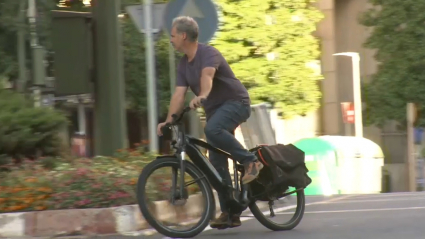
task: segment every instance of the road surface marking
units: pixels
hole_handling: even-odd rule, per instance
[[[391,211],[410,210],[421,210],[425,209],[425,207],[406,207],[402,208],[389,208],[371,209],[358,209],[342,210],[338,210],[320,211],[306,211],[305,214],[318,214],[333,213],[337,213],[356,212],[366,212],[385,211]],[[292,213],[279,213],[279,215],[290,214]]]

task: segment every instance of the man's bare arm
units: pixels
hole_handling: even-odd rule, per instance
[[[168,115],[166,121],[167,122],[172,122],[172,115],[180,113],[183,109],[185,98],[185,97],[188,87],[178,86],[175,89],[175,91],[171,99],[170,104]]]
[[[213,80],[216,69],[213,67],[207,67],[203,68],[200,81],[200,92],[199,96],[206,97],[208,96],[211,91],[212,87]]]

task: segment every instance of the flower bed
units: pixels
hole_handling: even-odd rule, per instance
[[[153,155],[145,154],[138,150],[129,151],[125,150],[120,152],[116,157],[98,157],[91,159],[84,158],[68,160],[53,158],[46,158],[33,161],[25,161],[17,166],[8,165],[8,172],[0,172],[0,213],[41,210],[87,208],[97,208],[136,204],[136,187],[137,179],[143,167],[153,159]],[[158,191],[162,190],[152,189]]]

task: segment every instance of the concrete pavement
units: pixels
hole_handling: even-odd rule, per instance
[[[246,239],[270,238],[275,239],[287,238],[294,239],[421,239],[425,238],[425,192],[417,192],[415,193],[398,193],[367,195],[334,196],[329,198],[314,196],[307,197],[307,204],[306,211],[303,219],[299,225],[294,229],[290,231],[278,232],[273,232],[264,227],[252,217],[244,217],[242,226],[238,228],[225,230],[221,231],[217,230],[206,230],[197,238],[208,239],[218,238],[222,239],[239,237]],[[124,239],[137,238],[164,239],[164,236],[158,234],[146,235],[144,233],[131,236],[117,236],[119,235],[96,237],[88,237],[91,239]],[[284,214],[284,211],[279,214]]]

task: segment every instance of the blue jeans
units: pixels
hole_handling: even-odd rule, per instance
[[[255,155],[244,148],[234,136],[235,129],[249,118],[251,113],[251,109],[249,104],[239,101],[228,101],[218,108],[208,121],[204,130],[208,143],[215,147],[219,148],[231,154],[239,163],[244,164],[252,162],[257,160]],[[223,179],[231,186],[231,176],[229,170],[228,160],[226,156],[215,152],[209,151],[209,158],[211,163],[215,168]],[[218,196],[222,213],[228,211],[225,200],[227,195],[221,195],[219,192]]]

